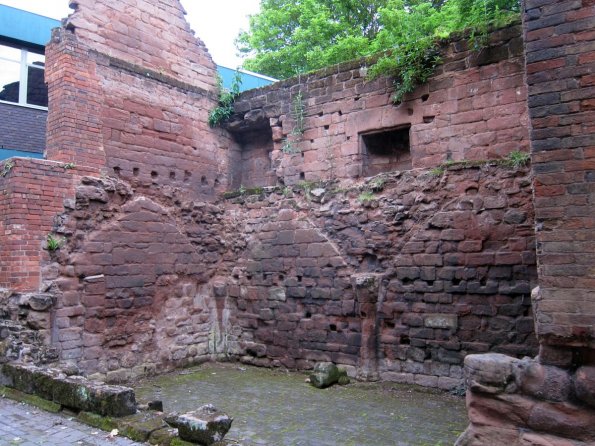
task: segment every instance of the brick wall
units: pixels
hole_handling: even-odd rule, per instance
[[[473,355],[464,359],[468,384],[467,401],[470,425],[457,442],[457,446],[479,446],[487,444],[530,445],[595,444],[595,369],[594,342],[595,300],[595,245],[592,240],[594,229],[595,116],[594,98],[595,94],[595,2],[591,0],[523,0],[523,13],[531,145],[539,290],[533,293],[536,330],[540,345],[539,356],[521,361],[501,355]]]
[[[48,87],[48,102],[49,108],[47,134],[47,158],[66,163],[74,163],[80,166],[91,166],[99,169],[105,165],[105,154],[101,137],[101,127],[99,116],[101,100],[95,62],[88,57],[85,47],[79,45],[73,33],[62,28],[53,29],[52,41],[46,46],[46,67],[45,74]]]
[[[595,263],[593,233],[595,226],[593,199],[595,191],[595,78],[595,3],[587,0],[580,1],[526,0],[524,7],[529,111],[531,122],[531,142],[535,189],[535,201],[540,287],[540,298],[535,301],[537,329],[541,341],[545,344],[567,346],[595,346]]]
[[[18,291],[38,291],[41,285],[41,273],[42,259],[47,256],[42,247],[47,236],[53,229],[55,215],[64,210],[63,200],[72,197],[74,185],[81,174],[91,173],[87,168],[65,169],[61,163],[30,159],[14,158],[4,162],[3,167],[9,163],[13,165],[5,176],[0,177],[0,213],[3,217],[0,221],[0,287]]]
[[[208,112],[216,105],[215,66],[202,43],[193,36],[183,18],[183,11],[178,1],[160,1],[129,5],[125,3],[115,5],[111,2],[80,2],[66,25],[55,32],[51,43],[46,50],[48,61],[47,77],[50,91],[50,122],[48,136],[48,157],[88,165],[106,167],[109,174],[123,178],[138,187],[156,190],[166,187],[180,188],[192,195],[209,195],[227,185],[227,147],[235,144],[221,132],[212,132],[207,125]],[[108,24],[101,22],[108,15],[110,19]]]
[[[39,153],[43,153],[45,146],[45,138],[47,115],[47,111],[1,103],[0,106],[0,115],[3,119],[0,123],[0,148],[14,149]]]
[[[259,175],[250,169],[236,168],[234,185],[256,185],[264,177],[269,178],[269,185],[281,181],[289,185],[299,181],[338,178],[354,178],[380,172],[382,163],[393,169],[433,167],[448,160],[500,158],[515,150],[528,151],[526,88],[524,84],[524,64],[520,25],[492,33],[490,47],[477,54],[469,50],[467,42],[463,40],[443,44],[444,62],[428,82],[407,96],[402,104],[395,106],[390,99],[393,89],[391,80],[383,77],[373,81],[365,80],[365,61],[353,61],[244,93],[236,103],[236,120],[227,127],[242,142],[245,132],[272,127],[273,150],[269,150],[270,168]],[[360,135],[373,131],[409,127],[410,153],[392,161],[387,157],[374,161],[374,171],[366,173],[366,153]],[[291,110],[301,92],[305,119],[303,135],[293,135],[295,124]]]

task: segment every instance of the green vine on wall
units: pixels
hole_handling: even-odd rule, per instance
[[[230,119],[234,112],[234,108],[233,105],[240,92],[242,81],[241,73],[236,70],[232,84],[229,90],[223,87],[223,82],[220,76],[218,76],[219,95],[218,106],[209,113],[208,122],[209,126],[213,128],[218,126]]]

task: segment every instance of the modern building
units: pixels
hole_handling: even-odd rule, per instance
[[[45,147],[45,139],[48,101],[47,87],[44,81],[45,58],[44,54],[45,44],[51,39],[51,30],[59,26],[60,21],[0,4],[0,160],[16,156],[38,158],[42,158]],[[239,69],[242,82],[241,91],[262,87],[273,83],[276,79]],[[238,71],[224,66],[217,66],[218,72],[224,88],[230,88]]]

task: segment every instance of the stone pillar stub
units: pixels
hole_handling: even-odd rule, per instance
[[[357,306],[357,314],[361,320],[361,342],[359,362],[357,373],[357,378],[366,381],[376,381],[379,379],[378,366],[378,327],[377,320],[380,283],[381,283],[381,275],[377,274],[360,274],[352,276],[352,283],[354,288]]]

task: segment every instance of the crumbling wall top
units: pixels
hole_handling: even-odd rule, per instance
[[[216,67],[203,42],[196,37],[184,17],[185,11],[178,0],[122,0],[117,2],[102,0],[74,0],[69,4],[75,10],[66,21],[67,29],[73,30],[80,41],[83,41],[96,51],[177,79],[210,91],[216,90]]]

